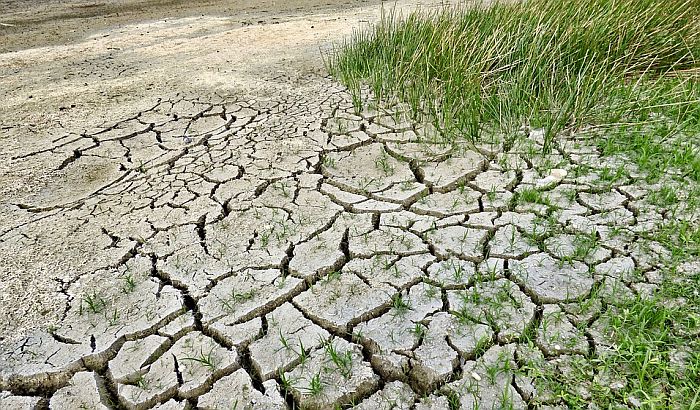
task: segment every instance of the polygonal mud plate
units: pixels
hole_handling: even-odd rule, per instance
[[[140,409],[152,406],[157,402],[161,402],[173,397],[177,394],[181,397],[188,398],[199,396],[207,390],[213,382],[239,368],[237,353],[221,346],[212,339],[199,332],[191,332],[180,339],[151,365],[147,367],[139,378],[127,384],[118,384],[118,391],[121,404],[128,408]]]
[[[119,382],[123,382],[130,379],[134,380],[138,378],[139,372],[144,366],[149,359],[160,356],[169,346],[169,338],[156,335],[151,335],[145,338],[132,341],[128,341],[121,347],[117,356],[110,360],[108,365],[110,377],[114,380]]]
[[[593,210],[601,212],[604,211],[609,211],[622,206],[627,199],[625,196],[615,191],[609,191],[611,192],[599,193],[600,194],[593,193],[581,192],[579,195],[580,201]]]
[[[284,376],[291,385],[291,393],[303,408],[311,410],[321,410],[349,404],[361,397],[377,389],[379,382],[379,377],[372,370],[370,365],[363,360],[361,348],[342,339],[333,338],[321,348],[312,352],[309,358]]]
[[[355,258],[370,257],[376,254],[386,254],[409,255],[427,252],[427,247],[417,235],[398,228],[380,226],[380,228],[365,234],[360,235],[356,235],[350,232],[349,249],[351,257]]]
[[[258,391],[253,385],[249,375],[243,369],[239,369],[232,374],[224,377],[215,382],[211,390],[198,398],[198,408],[205,410],[218,410],[231,409],[254,410],[282,410],[287,409],[286,404],[276,388],[276,383],[266,384],[264,392]]]
[[[323,173],[337,185],[351,192],[380,192],[390,188],[393,184],[408,181],[414,181],[415,178],[407,163],[395,159],[384,150],[383,145],[375,143],[357,148],[350,153],[344,152],[331,153],[327,155],[327,162],[322,166]]]
[[[634,260],[629,257],[616,257],[598,265],[595,268],[595,275],[596,279],[602,279],[603,277],[607,277],[627,283],[635,281],[640,281],[644,279],[641,274],[636,272],[636,268]]]
[[[89,372],[79,372],[72,377],[68,385],[55,392],[51,398],[49,405],[50,409],[54,410],[67,409],[84,409],[107,410],[108,408],[103,402],[100,391],[104,388],[98,384],[95,373]]]
[[[83,276],[70,287],[69,292],[72,298],[66,317],[56,333],[64,339],[87,343],[94,343],[96,352],[107,350],[122,336],[133,339],[147,335],[184,312],[184,303],[180,292],[171,286],[163,286],[159,280],[150,277],[138,270],[131,276],[109,270],[105,270],[89,275]]]
[[[519,259],[528,255],[539,251],[539,248],[521,234],[514,225],[506,225],[499,228],[489,243],[489,255],[495,257],[511,259]]]
[[[29,334],[13,343],[0,343],[0,382],[0,386],[9,386],[15,383],[30,386],[34,389],[46,388],[44,386],[62,385],[68,381],[73,373],[82,369],[84,365],[83,358],[91,355],[92,349],[88,341],[82,344],[59,340],[46,332],[37,331]]]
[[[429,232],[427,236],[429,242],[433,244],[435,248],[435,252],[442,258],[446,258],[452,255],[470,260],[479,261],[483,256],[483,245],[487,238],[488,231],[458,226],[449,226],[444,228],[440,228]]]
[[[535,317],[535,305],[514,283],[506,279],[500,279],[493,282],[487,282],[479,283],[468,290],[454,291],[448,291],[448,300],[451,311],[465,320],[477,323],[489,323],[498,331],[498,339],[503,343],[509,343],[520,337]]]
[[[588,353],[589,347],[585,333],[571,324],[564,312],[558,305],[544,305],[540,325],[537,330],[537,334],[536,343],[545,354],[549,356],[554,356],[564,354],[579,354],[584,355]]]
[[[340,248],[340,244],[344,233],[333,230],[329,230],[318,235],[306,242],[296,245],[294,249],[294,256],[289,264],[289,271],[297,277],[305,279],[326,274],[338,268],[345,259],[344,255]]]
[[[409,410],[413,404],[415,399],[415,394],[409,386],[399,381],[395,381],[386,384],[384,388],[363,401],[357,406],[353,407],[353,410]]]
[[[444,217],[478,212],[480,208],[479,200],[482,194],[467,187],[464,187],[445,193],[436,192],[420,199],[410,208],[412,212],[439,217]]]
[[[495,225],[500,226],[511,224],[516,226],[524,232],[541,234],[545,232],[542,226],[538,228],[538,222],[537,224],[538,216],[533,213],[510,212],[505,212],[494,221]]]
[[[452,148],[446,145],[424,143],[426,142],[391,142],[387,144],[387,150],[393,154],[410,160],[427,161],[434,161],[446,157]],[[403,134],[402,136],[410,136],[412,135]],[[382,137],[385,139],[386,135]]]
[[[353,336],[372,352],[371,362],[380,374],[386,378],[400,378],[404,376],[408,368],[408,358],[406,353],[415,347],[425,332],[426,328],[421,322],[430,314],[439,311],[443,305],[439,292],[433,293],[433,288],[429,285],[419,284],[411,287],[408,293],[394,297],[392,308],[380,317],[361,323],[353,329]]]
[[[445,390],[455,394],[459,401],[460,409],[473,409],[477,408],[490,409],[526,409],[527,405],[511,383],[514,371],[518,368],[512,357],[516,345],[495,346],[486,351],[477,361],[468,361],[463,367],[463,372],[460,378],[446,386]]]
[[[488,170],[477,175],[473,183],[482,190],[486,192],[504,192],[513,188],[516,182],[516,173],[513,171],[507,171],[503,172],[496,170]]]
[[[424,276],[423,268],[430,264],[435,258],[428,253],[402,257],[391,255],[377,255],[367,259],[353,259],[345,265],[344,270],[355,273],[373,286],[377,286],[389,284],[398,288],[404,288],[418,282],[420,278]]]
[[[594,282],[587,266],[577,261],[565,262],[556,260],[546,254],[539,253],[527,257],[521,261],[512,260],[510,268],[514,278],[532,295],[543,303],[556,303],[576,300],[589,294]]]
[[[415,405],[414,410],[451,410],[450,403],[448,397],[444,396],[440,396],[433,394],[426,397],[422,397],[419,402]]]
[[[611,257],[612,252],[605,248],[601,247],[595,234],[587,235],[580,235],[560,234],[546,239],[544,243],[546,250],[559,259],[567,260],[574,259],[590,264],[598,263]]]
[[[483,211],[506,211],[509,207],[511,203],[514,196],[511,192],[488,192],[481,197]]]
[[[560,402],[560,395],[566,394],[581,400],[590,398],[591,380],[594,374],[589,360],[580,355],[562,355],[552,359],[546,359],[540,350],[535,347],[520,344],[517,348],[517,357],[520,364],[519,371],[515,374],[514,383],[524,398],[534,405],[548,404],[553,405]]]
[[[243,271],[220,281],[213,287],[207,296],[201,299],[198,303],[205,322],[210,323],[224,317],[228,320],[233,319],[238,323],[249,320],[264,311],[281,304],[292,296],[299,293],[304,286],[304,282],[297,278],[291,277],[284,277],[279,269],[251,270]]]
[[[458,184],[466,181],[472,178],[486,166],[487,160],[480,154],[474,151],[466,151],[457,157],[453,157],[443,161],[437,162],[427,162],[420,165],[426,184],[432,184],[437,191],[444,192],[456,188]]]
[[[301,313],[288,302],[281,306],[266,316],[268,324],[268,329],[266,335],[252,343],[249,348],[253,366],[263,381],[267,380],[299,363],[300,357],[311,349],[317,348],[322,343],[330,337],[329,333],[303,317]]]
[[[295,297],[293,301],[305,314],[326,328],[340,332],[346,332],[349,326],[371,318],[376,315],[391,303],[391,296],[396,293],[395,289],[388,285],[370,286],[353,273],[344,269],[339,273],[331,274],[317,283],[310,289]]]
[[[465,261],[452,257],[445,260],[433,264],[427,269],[431,280],[437,282],[442,286],[458,286],[465,285],[471,282],[476,275],[476,269],[473,262]]]
[[[39,403],[42,401],[42,397],[24,396],[15,396],[8,392],[0,392],[0,408],[7,409],[28,410],[38,408]]]
[[[475,351],[491,341],[493,333],[489,327],[485,325],[471,322],[464,322],[452,315],[444,312],[440,312],[426,319],[430,321],[420,346],[413,351],[410,376],[413,386],[417,388],[422,392],[429,392],[441,383],[447,381],[459,365],[459,356],[466,357],[473,355]]]
[[[260,336],[263,332],[263,326],[261,317],[256,317],[248,321],[238,323],[235,318],[224,317],[205,327],[207,333],[211,332],[211,334],[216,336],[217,340],[220,340],[227,345],[236,347],[245,346]]]

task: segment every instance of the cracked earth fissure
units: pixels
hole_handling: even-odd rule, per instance
[[[53,328],[0,344],[0,394],[39,397],[42,404],[65,399],[81,380],[93,380],[95,387],[79,393],[74,399],[120,409],[145,409],[171,401],[179,409],[225,402],[231,392],[260,408],[323,408],[369,404],[397,389],[406,394],[410,409],[431,398],[450,397],[465,407],[474,400],[487,406],[501,393],[512,398],[514,408],[536,408],[539,399],[530,390],[544,388],[527,377],[527,355],[519,352],[531,343],[545,366],[576,354],[594,359],[609,342],[596,327],[610,300],[609,287],[636,295],[631,285],[645,282],[631,274],[653,272],[660,262],[636,251],[632,243],[642,240],[637,227],[649,207],[620,187],[643,180],[630,177],[616,184],[596,185],[594,177],[571,176],[545,187],[537,184],[550,171],[528,155],[528,147],[542,148],[534,129],[513,140],[475,146],[471,143],[437,144],[432,127],[400,119],[406,107],[386,106],[371,113],[354,111],[350,95],[327,78],[309,78],[306,91],[257,100],[225,96],[162,98],[149,108],[118,122],[53,139],[53,146],[14,154],[13,161],[32,161],[49,155],[58,158],[55,173],[88,175],[88,188],[55,202],[30,197],[14,204],[20,218],[1,231],[0,244],[48,245],[52,234],[41,229],[48,224],[70,223],[72,234],[94,244],[101,261],[87,271],[55,279],[64,308]],[[565,137],[554,146],[562,168],[574,169],[582,162],[568,151]],[[514,368],[489,379],[487,369],[500,359],[514,362]],[[620,240],[608,234],[613,228],[631,236]],[[593,146],[589,153],[604,164]],[[582,311],[599,303],[598,311]]]

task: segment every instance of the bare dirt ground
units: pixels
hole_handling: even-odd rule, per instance
[[[220,2],[107,2],[45,3],[26,11],[20,2],[4,2],[0,69],[0,408],[261,409],[358,407],[363,408],[454,408],[455,400],[464,408],[558,404],[535,379],[514,370],[526,360],[568,371],[579,357],[604,351],[608,337],[594,310],[604,299],[648,292],[655,286],[653,272],[665,250],[631,240],[636,230],[649,229],[663,217],[643,202],[647,188],[633,181],[602,181],[602,169],[615,163],[598,158],[595,148],[560,140],[557,154],[532,157],[542,144],[540,131],[530,130],[506,152],[500,144],[442,146],[430,126],[408,122],[401,106],[355,113],[349,94],[325,74],[319,51],[380,16],[379,2],[300,1]],[[545,199],[515,202],[515,193],[537,190]],[[586,175],[577,171],[581,163],[594,164]]]
[[[3,41],[0,45],[0,51],[14,51],[32,47],[70,43],[81,39],[93,32],[130,24],[139,21],[174,19],[188,17],[210,16],[227,17],[227,22],[233,27],[266,24],[274,24],[314,13],[352,9],[358,6],[380,4],[383,0],[328,0],[324,1],[312,0],[217,0],[109,0],[105,1],[89,0],[42,0],[36,1],[14,0],[1,0],[0,5],[2,15],[0,19]]]
[[[3,54],[0,64],[0,87],[2,140],[5,147],[1,153],[3,164],[0,180],[3,208],[2,221],[10,227],[19,202],[33,203],[35,198],[44,197],[49,207],[79,199],[113,178],[114,167],[119,168],[121,160],[111,162],[99,155],[85,162],[98,167],[86,173],[81,163],[72,171],[55,155],[24,155],[52,148],[56,138],[72,133],[80,134],[90,129],[129,118],[167,98],[188,95],[192,98],[202,97],[204,101],[217,95],[238,95],[252,98],[276,98],[286,91],[303,92],[301,87],[324,71],[319,48],[333,40],[339,40],[361,21],[376,18],[377,8],[361,11],[353,9],[342,15],[336,12],[309,14],[307,10],[291,19],[286,12],[277,15],[274,9],[265,14],[286,22],[239,27],[236,18],[204,16],[157,20],[92,31],[88,37],[65,45],[37,47]],[[23,301],[16,307],[1,310],[10,317],[0,322],[9,329],[22,330],[25,323],[46,323],[56,319],[56,312],[48,306],[62,303],[54,295],[38,296],[43,288],[56,286],[45,276],[25,272],[84,270],[86,260],[98,260],[97,255],[78,251],[62,238],[57,245],[64,248],[68,255],[61,256],[53,246],[42,250],[38,247],[21,247],[17,251],[24,254],[6,254],[2,264],[14,265],[22,282],[4,281],[2,301],[13,298]],[[233,2],[245,11],[251,2]],[[60,20],[53,24],[47,18],[45,26],[68,24]],[[182,7],[181,13],[194,14],[195,10]],[[13,35],[9,35],[3,44],[12,44]],[[87,245],[75,235],[77,246]],[[82,19],[83,25],[90,26],[92,19]],[[3,328],[0,337],[10,333]],[[17,48],[22,39],[10,47]],[[82,253],[85,260],[75,259]],[[21,15],[36,15],[23,11]]]

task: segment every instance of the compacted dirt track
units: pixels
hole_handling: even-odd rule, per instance
[[[0,57],[0,400],[0,408],[264,409],[349,407],[369,408],[466,408],[526,408],[528,404],[558,402],[526,369],[554,368],[570,372],[579,358],[605,353],[612,343],[598,314],[607,297],[621,298],[654,290],[655,268],[666,251],[657,244],[633,241],[636,231],[652,229],[664,215],[644,200],[648,189],[633,178],[611,182],[601,176],[616,160],[599,158],[594,146],[561,139],[554,154],[541,156],[542,132],[526,129],[517,143],[443,144],[432,126],[410,122],[401,105],[355,111],[350,94],[324,73],[320,51],[380,15],[378,3],[338,11],[336,1],[309,14],[302,0],[265,10],[272,2],[230,2],[231,10],[213,15],[214,2],[204,2],[200,11],[176,1],[165,20],[158,2],[80,3],[79,9],[109,22],[67,18],[49,6],[32,18],[14,2],[8,3]],[[29,39],[18,27],[33,22],[42,30],[72,27],[77,31],[57,40]],[[537,202],[518,200],[518,193],[540,191]]]
[[[63,44],[78,41],[93,32],[143,21],[205,16],[226,17],[229,24],[236,27],[264,24],[274,24],[303,16],[352,9],[357,7],[380,4],[382,0],[214,0],[72,0],[0,0],[0,34],[3,40],[0,44],[0,51],[13,51],[40,46]]]

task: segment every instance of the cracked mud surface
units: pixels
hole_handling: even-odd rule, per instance
[[[32,140],[26,129],[3,117],[4,128],[28,143],[11,145],[10,163],[19,170],[39,164],[51,175],[28,188],[4,192],[0,241],[3,268],[14,273],[1,285],[0,407],[4,408],[265,409],[353,407],[422,409],[481,408],[556,406],[562,403],[538,377],[537,369],[554,368],[563,374],[610,348],[610,336],[598,319],[613,300],[654,290],[654,275],[666,251],[659,244],[640,240],[637,233],[684,214],[669,215],[649,203],[641,173],[612,182],[602,177],[619,159],[601,158],[593,145],[562,139],[549,156],[532,156],[543,144],[539,130],[525,130],[516,142],[441,145],[433,127],[409,121],[401,105],[356,113],[349,94],[332,79],[308,73],[292,81],[274,76],[264,82],[267,91],[163,93],[171,96],[149,98],[135,109],[81,126],[52,129],[47,138]],[[565,178],[544,185],[540,182],[555,168],[567,170]]]

